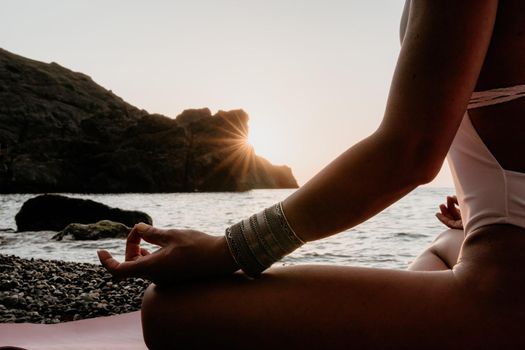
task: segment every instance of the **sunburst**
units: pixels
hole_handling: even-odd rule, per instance
[[[225,156],[209,175],[210,177],[226,170],[231,174],[235,174],[238,179],[238,183],[246,183],[251,172],[255,169],[256,163],[256,157],[253,146],[248,141],[248,128],[242,123],[237,124],[226,118],[224,118],[227,124],[220,129],[225,136],[218,138],[209,139],[208,142],[224,145],[214,152]]]

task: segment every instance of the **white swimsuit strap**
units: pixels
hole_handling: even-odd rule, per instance
[[[487,90],[485,91],[473,92],[467,109],[473,109],[497,104],[511,101],[520,98],[525,97],[525,85],[515,85],[517,86]]]

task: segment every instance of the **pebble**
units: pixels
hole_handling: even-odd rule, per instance
[[[91,264],[35,259],[24,259],[14,256],[0,255],[0,323],[26,322],[51,324],[100,316],[104,316],[139,310],[143,294],[149,283],[141,278],[132,278],[124,280],[115,280],[103,267]]]

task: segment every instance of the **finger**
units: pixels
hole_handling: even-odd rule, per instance
[[[141,260],[118,262],[108,251],[104,250],[99,250],[97,253],[100,261],[103,266],[113,275],[117,277],[141,277],[144,275],[145,265]]]
[[[135,227],[134,226],[128,235],[126,242],[125,255],[125,261],[130,261],[134,260],[141,255],[140,252],[140,246],[141,238]]]
[[[139,257],[142,256],[141,252],[140,243],[142,239],[150,243],[156,244],[160,246],[164,246],[166,241],[166,236],[165,231],[143,223],[139,223],[134,226],[127,237],[126,246],[125,261],[131,261],[135,260]]]
[[[142,256],[150,255],[151,253],[145,248],[140,248],[140,252]]]
[[[168,234],[167,236],[166,230],[160,229],[144,223],[139,223],[134,226],[136,233],[143,239],[147,242],[161,246],[165,246],[167,242]]]
[[[455,202],[453,198],[454,197],[448,196],[447,197],[447,207],[450,208],[455,208]]]
[[[452,229],[458,229],[462,230],[463,228],[462,221],[461,219],[457,220],[451,219],[445,216],[440,213],[437,213],[436,216],[440,222],[441,222],[446,226]]]
[[[439,207],[442,215],[450,219],[452,219],[453,218],[449,211],[449,209],[445,206],[447,205],[441,204]]]
[[[454,225],[455,220],[451,219],[448,217],[439,213],[437,213],[436,216],[440,222],[441,222],[446,226],[450,228],[455,228]]]
[[[450,211],[453,219],[456,220],[461,220],[461,214],[458,208],[454,208],[454,209]]]
[[[436,216],[438,220],[446,226],[448,227],[448,222],[450,219],[446,217],[446,216],[440,213],[436,213]]]
[[[447,199],[447,206],[451,208],[457,208],[458,204],[459,206],[458,200],[456,196],[448,196]]]
[[[439,207],[440,210],[443,215],[445,215],[448,211],[448,209],[445,204],[440,204]]]
[[[447,197],[447,203],[448,209],[451,215],[454,220],[457,220],[461,218],[459,210],[456,206],[457,204],[457,198],[455,199],[452,197]]]
[[[101,263],[113,276],[118,277],[126,277],[139,276],[138,272],[139,268],[138,264],[133,265],[129,265],[135,262],[124,262],[122,263],[116,260],[109,252],[104,250],[101,250],[97,252],[99,259]]]
[[[102,265],[110,272],[116,268],[120,263],[115,259],[113,257],[108,251],[104,250],[98,250],[97,253],[99,259]]]

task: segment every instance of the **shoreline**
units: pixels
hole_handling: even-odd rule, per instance
[[[139,310],[144,292],[150,282],[140,278],[131,278],[120,280],[115,279],[100,265],[85,263],[68,262],[56,260],[30,259],[21,258],[13,255],[0,254],[0,323],[18,323],[25,322],[50,324],[103,316],[115,315]]]

